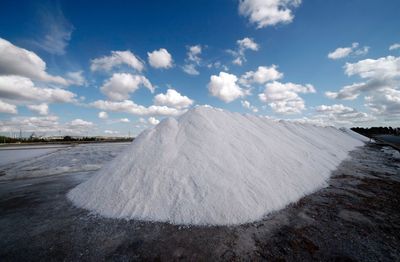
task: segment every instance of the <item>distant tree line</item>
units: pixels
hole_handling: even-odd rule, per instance
[[[350,129],[352,130],[367,137],[372,137],[376,135],[391,135],[400,136],[400,128],[384,127],[374,127],[366,128],[358,127],[354,127]]]

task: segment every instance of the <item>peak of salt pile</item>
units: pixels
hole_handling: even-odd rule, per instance
[[[332,171],[347,157],[349,151],[364,143],[333,127],[319,127],[311,125],[272,121],[265,118],[228,112],[222,110],[204,107],[198,107],[189,111],[177,119],[169,118],[162,121],[159,125],[140,134],[124,152],[97,172],[97,174],[68,193],[68,198],[79,207],[85,208],[107,217],[169,222],[174,224],[211,225],[224,225],[239,224],[258,220],[270,212],[278,210],[308,194],[324,186]]]

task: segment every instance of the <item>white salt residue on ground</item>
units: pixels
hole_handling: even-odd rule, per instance
[[[125,143],[100,143],[98,144],[86,144],[76,145],[71,147],[59,149],[55,152],[40,156],[31,158],[27,160],[1,166],[0,165],[0,170],[6,174],[0,177],[0,181],[5,180],[26,178],[39,177],[75,172],[91,171],[98,170],[103,164],[108,162],[120,153],[129,144]],[[15,154],[17,150],[11,152]]]
[[[245,223],[261,219],[268,213],[278,210],[308,194],[324,186],[331,173],[347,156],[349,151],[364,143],[333,127],[317,127],[312,125],[273,121],[263,118],[204,107],[199,107],[189,111],[176,120],[172,118],[165,119],[159,125],[140,134],[124,152],[102,168],[92,178],[68,192],[68,198],[79,207],[85,208],[107,217],[169,222],[175,224],[210,225],[227,225]]]
[[[30,147],[17,148],[19,147],[4,147],[0,149],[0,166],[25,160],[37,157],[43,155],[45,155],[58,150],[60,148],[52,147],[54,148],[44,147],[36,147],[33,149],[28,148]]]
[[[387,147],[383,147],[381,151],[393,158],[396,159],[400,159],[400,153],[399,151],[392,148],[388,146]]]

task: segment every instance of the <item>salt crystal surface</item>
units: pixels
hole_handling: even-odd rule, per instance
[[[189,111],[177,119],[169,118],[162,121],[159,125],[140,134],[125,151],[98,171],[92,178],[68,192],[68,198],[76,205],[107,217],[166,222],[185,225],[227,225],[247,223],[261,219],[268,213],[278,210],[308,194],[325,186],[331,172],[348,156],[348,152],[358,146],[362,146],[363,142],[333,127],[319,127],[308,124],[301,124],[282,121],[278,122],[263,118],[204,107],[198,107]]]

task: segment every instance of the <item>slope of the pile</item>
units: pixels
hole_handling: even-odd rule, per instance
[[[341,131],[346,133],[352,137],[358,140],[365,142],[369,142],[370,140],[369,138],[354,131],[348,128],[343,127],[339,129],[341,130]]]
[[[317,127],[312,125],[273,121],[263,118],[204,107],[198,107],[189,111],[176,120],[172,118],[166,119],[154,128],[145,131],[119,156],[101,169],[90,179],[69,192],[68,198],[79,207],[85,208],[107,217],[169,222],[175,224],[218,225],[240,224],[260,219],[268,213],[283,208],[288,204],[324,186],[332,170],[346,157],[349,151],[363,143],[332,127]]]

